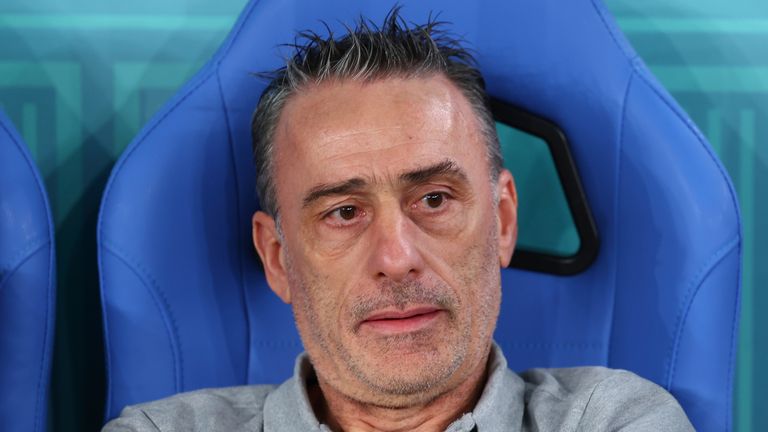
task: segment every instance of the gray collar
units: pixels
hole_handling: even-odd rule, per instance
[[[476,426],[478,432],[501,432],[520,431],[523,419],[525,384],[521,378],[508,369],[506,360],[500,348],[494,343],[490,356],[488,380],[479,401],[472,412],[465,414],[449,425],[445,432],[471,432]],[[281,385],[267,397],[264,406],[264,431],[269,432],[280,432],[307,431],[330,432],[328,427],[319,423],[312,410],[307,392],[306,381],[314,372],[308,357],[305,352],[297,358],[293,377]]]

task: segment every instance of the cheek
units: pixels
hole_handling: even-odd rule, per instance
[[[322,222],[314,220],[309,217],[302,221],[301,235],[304,240],[305,253],[309,260],[320,262],[336,261],[343,258],[344,254],[353,245],[353,240],[357,237],[352,229],[336,229],[322,226]]]
[[[288,277],[292,292],[293,309],[297,325],[302,333],[312,333],[315,338],[328,339],[338,326],[338,312],[340,308],[341,294],[340,285],[329,276],[314,270],[313,266],[304,264],[299,272],[293,265],[288,268]]]
[[[466,231],[471,230],[471,212],[472,210],[468,204],[459,202],[450,202],[443,214],[435,215],[415,215],[414,221],[419,227],[424,232],[430,237],[442,242],[453,243],[458,239],[466,235]]]
[[[464,300],[468,308],[472,309],[472,316],[473,326],[480,328],[494,327],[501,301],[500,271],[496,257],[498,252],[496,230],[494,224],[489,224],[491,229],[486,228],[487,232],[480,236],[481,240],[476,240],[474,244],[467,247],[462,255],[453,262],[452,268],[459,269],[457,276],[461,285],[464,289]]]

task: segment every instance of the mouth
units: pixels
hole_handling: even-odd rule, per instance
[[[422,307],[416,307],[402,311],[400,310],[385,310],[375,312],[362,321],[359,326],[360,330],[365,330],[370,331],[384,335],[393,335],[414,332],[426,328],[445,313],[445,310],[432,306],[426,306]]]

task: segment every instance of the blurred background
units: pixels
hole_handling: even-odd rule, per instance
[[[95,232],[99,201],[113,163],[140,128],[177,89],[200,68],[225,37],[247,0],[181,0],[116,2],[96,0],[3,0],[0,4],[0,105],[19,129],[40,168],[49,192],[56,229],[58,285],[57,323],[50,416],[53,431],[98,430],[103,416],[104,377]],[[654,73],[690,115],[722,158],[739,194],[744,230],[742,310],[734,404],[734,429],[739,432],[768,430],[768,381],[768,355],[768,315],[755,312],[768,307],[768,291],[757,288],[768,284],[768,177],[768,3],[764,0],[733,0],[729,2],[710,0],[605,0],[624,32]]]

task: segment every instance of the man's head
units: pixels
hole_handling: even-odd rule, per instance
[[[291,97],[319,83],[344,81],[370,82],[393,77],[412,78],[442,75],[461,91],[477,115],[485,142],[493,182],[504,167],[493,117],[488,106],[483,79],[470,52],[460,45],[459,41],[441,30],[442,22],[428,21],[426,25],[409,27],[398,15],[399,8],[395,8],[385,19],[384,25],[380,29],[361,18],[356,28],[337,40],[331,31],[324,37],[308,31],[299,34],[302,45],[297,42],[295,55],[287,60],[286,66],[270,74],[271,82],[262,95],[253,118],[252,129],[257,177],[256,183],[262,210],[271,216],[278,218],[279,206],[275,195],[274,164],[275,129],[284,106]]]
[[[500,266],[508,264],[516,238],[516,196],[511,176],[502,166],[494,124],[487,107],[482,80],[470,56],[458,43],[437,31],[435,23],[408,28],[394,10],[380,30],[362,21],[354,31],[339,40],[311,35],[266,90],[254,116],[254,142],[262,209],[253,218],[254,243],[260,254],[270,286],[285,301],[292,304],[298,329],[322,386],[357,401],[378,406],[398,407],[432,400],[482,376],[500,303]]]

